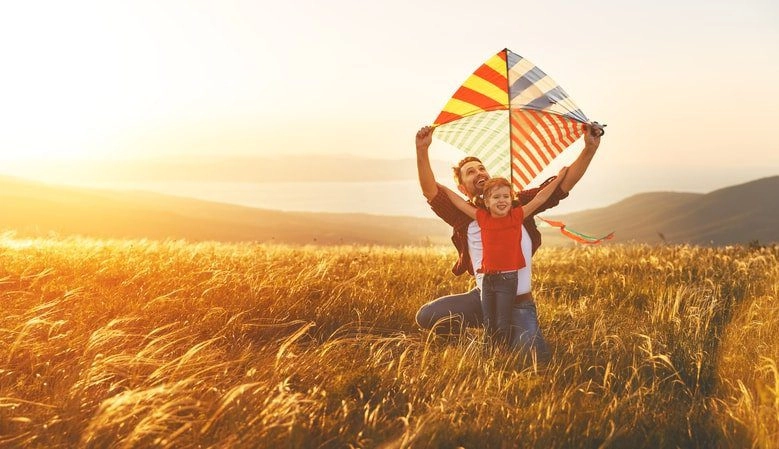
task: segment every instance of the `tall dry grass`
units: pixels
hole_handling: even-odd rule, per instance
[[[7,236],[0,243],[0,447],[306,447],[535,447],[540,448],[779,447],[779,264],[779,248],[723,248],[624,246],[541,250],[534,259],[534,289],[543,328],[554,352],[549,362],[538,363],[505,351],[485,354],[475,329],[451,340],[419,331],[413,321],[417,307],[431,298],[468,289],[470,280],[450,275],[451,248],[302,247],[142,241],[20,240]]]

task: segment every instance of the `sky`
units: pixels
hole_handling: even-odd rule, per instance
[[[117,160],[159,156],[329,154],[395,159],[414,157],[414,134],[419,127],[431,123],[458,86],[485,60],[505,47],[533,61],[557,81],[591,119],[608,124],[606,135],[586,177],[580,183],[583,202],[612,199],[643,190],[704,191],[779,173],[779,150],[774,132],[779,104],[779,5],[769,0],[721,1],[676,0],[635,3],[620,1],[441,1],[399,0],[383,3],[352,0],[316,1],[53,1],[5,2],[0,7],[0,168],[0,173],[24,166],[29,174],[36,161],[58,159]],[[433,158],[453,160],[460,155],[438,141],[430,148]],[[549,171],[573,160],[583,145],[577,141]]]

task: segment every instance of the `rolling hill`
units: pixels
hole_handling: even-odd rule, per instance
[[[13,230],[18,236],[80,235],[104,238],[131,238],[274,242],[298,244],[373,244],[392,245],[449,244],[450,228],[438,219],[351,214],[286,212],[244,207],[146,192],[104,190],[57,186],[0,176],[0,230]],[[757,241],[764,243],[779,242],[779,175],[717,190],[706,194],[670,192],[639,193],[607,207],[558,216],[545,213],[544,217],[562,219],[573,229],[592,235],[602,235],[615,230],[617,236],[610,242],[681,243],[716,246]],[[571,244],[554,229],[544,229],[545,245]]]
[[[610,206],[554,217],[565,221],[571,228],[593,235],[600,235],[613,231],[617,234],[612,242],[685,243],[716,246],[757,241],[762,243],[779,242],[779,175],[717,190],[704,194],[669,192],[657,192],[634,195]]]
[[[414,245],[447,243],[451,230],[446,224],[436,219],[380,216],[364,214],[343,214],[286,212],[258,209],[151,193],[116,191],[56,186],[0,176],[0,230],[14,230],[18,236],[77,235],[107,238],[185,239],[191,241],[252,241],[285,243]]]

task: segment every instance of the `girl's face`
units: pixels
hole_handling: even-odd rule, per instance
[[[490,214],[495,217],[500,217],[508,215],[511,209],[512,198],[510,188],[506,186],[501,186],[490,190],[488,194],[484,199],[485,205]]]

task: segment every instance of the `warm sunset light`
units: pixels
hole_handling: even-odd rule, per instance
[[[232,449],[647,448],[779,449],[779,150],[775,131],[779,110],[779,8],[778,0],[595,0],[454,0],[7,0],[0,13],[0,448],[228,448]]]
[[[649,190],[706,191],[774,174],[779,167],[773,121],[779,114],[779,65],[772,56],[779,53],[778,12],[775,3],[755,0],[740,4],[691,0],[640,7],[613,1],[600,2],[591,14],[564,0],[523,4],[495,0],[479,6],[480,20],[474,22],[474,9],[449,4],[401,2],[374,12],[355,0],[274,2],[165,1],[161,2],[15,2],[5,6],[0,18],[0,39],[4,68],[0,76],[0,174],[73,184],[129,186],[178,194],[195,192],[197,188],[170,185],[175,180],[204,181],[190,165],[225,166],[220,172],[229,180],[234,166],[217,161],[223,157],[284,158],[296,154],[388,160],[413,159],[413,132],[432,121],[461,82],[481,62],[505,46],[540,65],[564,87],[589,118],[609,124],[606,141],[590,171],[564,208],[584,208],[609,204],[628,195]],[[116,176],[128,161],[158,173],[168,166],[167,186],[140,184],[150,180],[131,174]],[[576,142],[539,176],[539,180],[575,159],[583,144]],[[436,139],[431,148],[432,157],[450,164],[462,154]],[[271,172],[289,182],[318,180],[278,167]],[[393,176],[413,182],[416,175],[413,163]],[[353,174],[333,175],[331,180],[350,182]],[[252,165],[256,173],[268,170],[259,160]],[[418,214],[388,207],[385,213]],[[226,192],[217,199],[231,201]],[[259,201],[251,204],[281,207]]]

